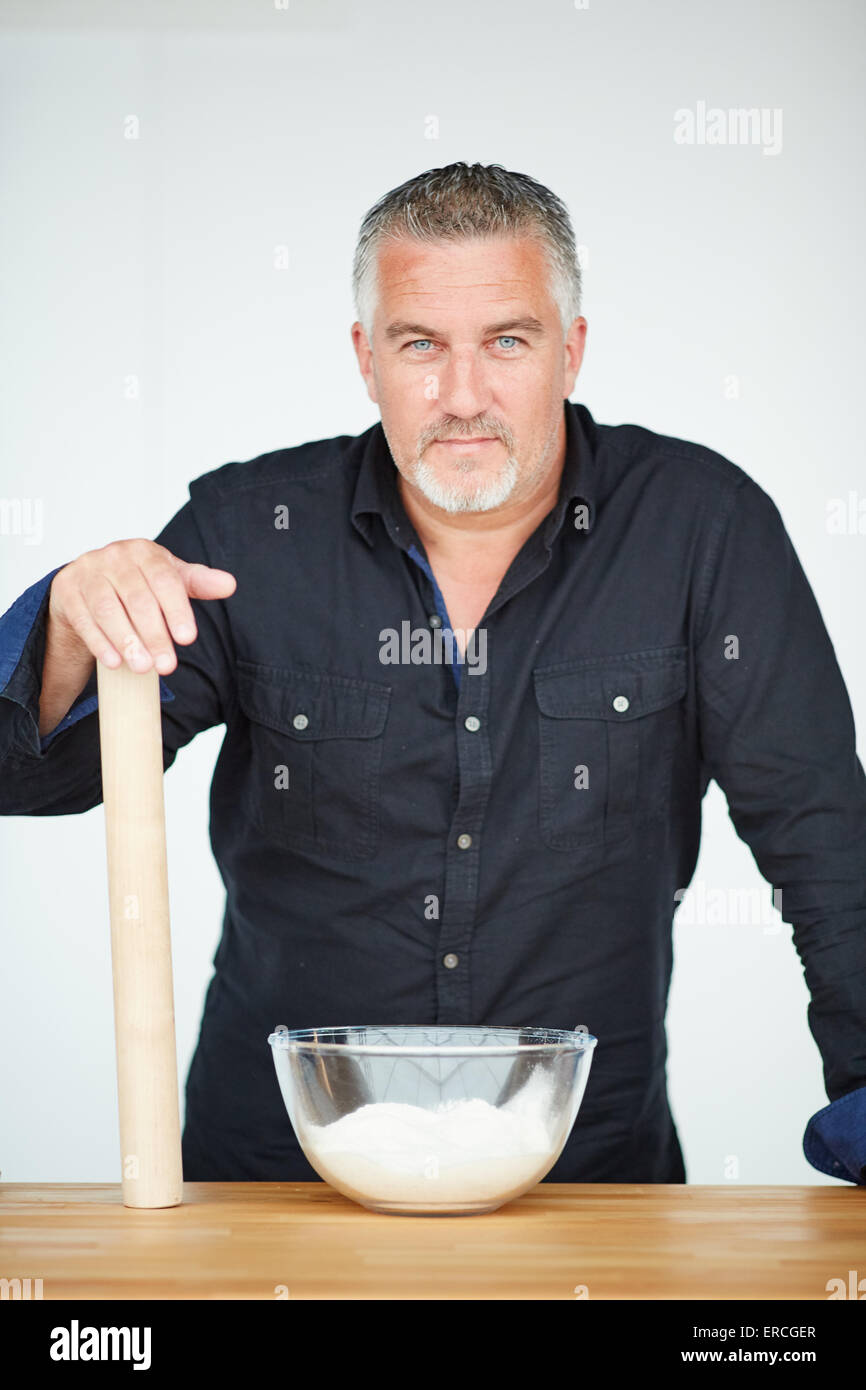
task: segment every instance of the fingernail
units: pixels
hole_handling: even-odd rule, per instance
[[[149,656],[140,648],[129,648],[128,655],[128,659],[131,665],[134,669],[143,670],[148,668],[149,664]]]

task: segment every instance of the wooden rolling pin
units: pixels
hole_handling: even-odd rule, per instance
[[[106,835],[123,1205],[138,1208],[163,1208],[182,1204],[183,1191],[164,808],[162,739],[158,673],[153,666],[143,674],[132,671],[126,663],[112,669],[97,661],[98,712]]]

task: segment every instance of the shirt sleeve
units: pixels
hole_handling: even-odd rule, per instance
[[[861,1087],[832,1102],[810,1118],[803,1139],[803,1153],[812,1166],[828,1175],[866,1185],[866,1087]]]
[[[101,803],[102,791],[97,711],[98,706],[96,669],[60,724],[40,738],[39,709],[50,586],[59,566],[27,589],[0,618],[0,815],[45,815],[81,812]],[[199,635],[192,644],[175,646],[178,665],[168,677],[159,677],[162,722],[164,771],[172,764],[178,751],[201,730],[226,721],[226,707],[233,697],[234,656],[226,600],[191,600]],[[192,504],[188,500],[155,539],[179,558],[224,568],[208,550]]]
[[[852,709],[833,647],[814,596],[775,503],[752,479],[743,474],[705,573],[703,607],[696,646],[696,674],[702,759],[726,795],[732,822],[770,884],[784,920],[789,923],[809,991],[808,1024],[822,1058],[825,1088],[831,1104],[810,1119],[803,1142],[806,1158],[823,1171],[863,1183],[866,1156],[866,777],[857,753]]]

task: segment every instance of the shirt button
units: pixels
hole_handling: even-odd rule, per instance
[[[459,956],[453,953],[447,953],[443,958],[443,964],[446,968],[451,969],[455,968],[459,962]]]
[[[625,712],[629,707],[629,699],[623,695],[617,695],[612,702],[613,708],[618,712]]]
[[[471,835],[465,833],[458,836],[457,841],[458,848],[465,849],[470,847],[472,843],[472,839]]]
[[[480,719],[473,715],[471,715],[466,717],[464,722],[466,729],[472,732],[477,732],[480,728]]]
[[[429,626],[434,629],[442,626],[442,618],[436,613],[429,615],[428,620]]]
[[[307,728],[309,722],[308,717],[304,714],[300,713],[300,714],[295,715],[292,722],[295,729],[300,730]]]

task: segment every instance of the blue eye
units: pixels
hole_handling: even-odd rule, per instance
[[[426,355],[426,351],[422,350],[419,344],[427,344],[429,348],[433,346],[433,340],[427,339],[412,340],[407,346],[415,350],[421,352],[421,355]],[[496,341],[499,343],[505,342],[513,345],[518,345],[522,340],[512,335],[499,335]],[[510,347],[504,350],[509,352],[514,349]]]

